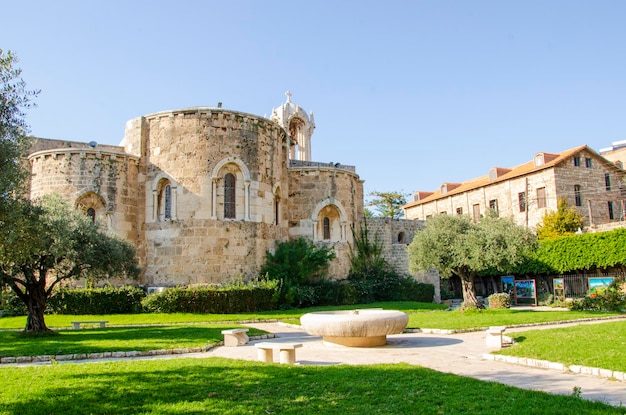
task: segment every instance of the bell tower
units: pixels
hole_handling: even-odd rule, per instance
[[[272,110],[271,120],[280,124],[286,131],[290,140],[290,147],[289,158],[294,160],[311,161],[311,137],[315,128],[314,116],[312,112],[308,115],[302,108],[291,101],[291,92],[287,91],[285,94],[287,98],[286,102],[279,107]]]

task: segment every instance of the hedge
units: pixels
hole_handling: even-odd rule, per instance
[[[532,274],[567,273],[579,271],[602,269],[608,269],[618,266],[626,265],[626,229],[618,229],[611,231],[559,237],[541,241],[537,250],[530,258],[515,269],[514,273],[518,275]]]
[[[62,288],[55,292],[48,300],[46,310],[49,312],[59,314],[75,314],[80,315],[99,314],[125,314],[142,313],[142,307],[141,301],[145,296],[145,292],[141,288],[129,286],[119,287],[94,288],[74,289]]]
[[[271,281],[252,284],[223,287],[203,287],[171,288],[159,293],[146,296],[143,301],[143,307],[146,312],[163,313],[174,313],[178,312],[193,313],[227,314],[248,312],[267,311],[276,308],[273,300],[276,290],[277,283]]]

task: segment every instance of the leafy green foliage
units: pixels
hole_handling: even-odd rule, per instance
[[[604,291],[599,294],[588,295],[582,299],[577,299],[568,303],[568,307],[573,310],[584,311],[598,311],[623,312],[626,308],[626,293],[624,277],[614,279],[612,283]]]
[[[537,235],[539,240],[554,238],[561,236],[574,234],[577,230],[583,226],[583,218],[575,207],[569,205],[568,199],[563,198],[559,198],[557,204],[557,211],[550,211],[545,213],[541,224],[537,224]]]
[[[167,289],[162,292],[146,296],[143,300],[143,306],[146,312],[167,313],[205,313],[224,314],[246,312],[265,311],[275,309],[274,297],[278,285],[276,281],[264,281],[252,281],[246,284],[238,284],[233,286],[173,288]]]
[[[519,263],[523,261],[536,246],[535,237],[528,229],[515,224],[511,218],[499,218],[492,212],[484,217],[480,222],[474,223],[467,215],[438,215],[428,220],[425,229],[417,233],[409,247],[409,265],[412,273],[436,268],[442,278],[447,278],[454,274],[460,277],[463,287],[464,307],[475,308],[482,308],[474,292],[474,281],[477,274],[495,270],[502,275],[509,273]]]
[[[129,243],[111,235],[101,232],[98,226],[76,209],[71,208],[56,195],[49,195],[36,202],[21,201],[14,206],[20,209],[13,212],[13,227],[5,228],[0,237],[0,281],[8,285],[27,306],[29,317],[26,330],[35,331],[47,331],[43,314],[46,308],[46,303],[56,286],[63,281],[82,277],[94,280],[112,277],[135,278],[139,273],[136,260],[134,247]]]
[[[564,236],[540,241],[538,249],[523,262],[516,267],[514,273],[518,275],[531,274],[568,273],[578,271],[589,271],[602,270],[621,267],[626,265],[626,229],[616,229],[609,232],[590,233],[579,235]]]
[[[372,207],[378,212],[378,216],[396,219],[403,217],[404,213],[402,206],[407,203],[406,198],[408,196],[400,192],[383,192],[373,191],[369,193],[369,197],[374,197],[366,205]]]
[[[47,310],[53,313],[62,314],[87,315],[140,313],[142,310],[141,300],[145,297],[145,292],[141,288],[129,286],[119,287],[108,286],[101,288],[92,288],[74,289],[62,288],[56,291],[49,299]]]
[[[2,214],[10,211],[8,207],[3,205],[21,194],[22,187],[27,177],[27,170],[22,160],[31,142],[27,135],[29,128],[25,121],[25,110],[33,106],[32,101],[40,91],[30,91],[26,89],[26,85],[21,76],[21,69],[13,67],[19,60],[11,51],[4,51],[0,48],[0,222],[2,218]]]
[[[261,269],[261,274],[272,280],[278,281],[277,300],[278,304],[292,306],[297,305],[300,301],[297,297],[297,287],[309,285],[325,278],[331,260],[335,258],[334,250],[326,246],[318,246],[308,239],[302,237],[278,243],[274,253],[267,252],[265,262]]]
[[[365,217],[357,230],[352,229],[353,243],[350,247],[350,259],[351,267],[348,277],[349,283],[354,289],[356,296],[355,302],[390,301],[432,301],[434,293],[434,287],[430,284],[420,283],[409,276],[399,275],[383,257],[383,246],[378,234],[371,235],[367,225],[367,221]]]

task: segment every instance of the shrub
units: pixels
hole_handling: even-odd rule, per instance
[[[147,312],[164,313],[200,313],[223,314],[245,312],[267,311],[275,308],[274,298],[277,286],[276,281],[254,281],[247,283],[239,283],[222,286],[204,287],[173,288],[167,289],[160,293],[149,295],[143,299],[143,307]]]
[[[47,303],[47,310],[53,313],[62,314],[125,314],[140,313],[142,309],[141,301],[146,294],[141,288],[129,286],[119,287],[108,286],[103,288],[94,288],[74,289],[62,288],[56,291],[49,299]]]
[[[580,311],[598,311],[621,312],[626,308],[626,292],[624,286],[624,277],[616,278],[603,293],[593,296],[587,296],[582,299],[577,299],[567,303],[569,309]]]
[[[294,287],[306,286],[324,279],[331,260],[335,258],[334,250],[329,247],[315,245],[311,240],[301,237],[300,238],[278,243],[274,253],[267,252],[265,261],[260,272],[272,280],[278,281],[278,288],[276,294],[277,304],[293,306],[298,304],[297,291]]]
[[[510,308],[511,304],[511,296],[507,293],[493,293],[488,298],[489,308],[495,309],[499,309]]]

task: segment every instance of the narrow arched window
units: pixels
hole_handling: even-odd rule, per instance
[[[165,187],[164,192],[164,216],[165,220],[170,220],[172,216],[171,213],[171,187],[168,183]]]
[[[87,216],[91,218],[93,224],[94,222],[95,224],[96,214],[96,210],[93,208],[88,208],[86,212]]]
[[[275,196],[274,207],[274,223],[275,225],[279,225],[280,211],[280,200],[279,196]]]
[[[171,185],[167,179],[162,179],[159,184],[157,198],[157,217],[159,221],[167,221],[172,219],[172,190]]]
[[[236,218],[236,211],[235,207],[236,203],[236,180],[234,174],[229,173],[224,176],[224,217],[233,219]]]
[[[331,233],[330,224],[330,220],[328,217],[324,217],[323,222],[323,239],[326,240],[330,240]]]
[[[401,244],[404,244],[405,242],[405,233],[403,232],[399,232],[397,239],[397,242]]]

